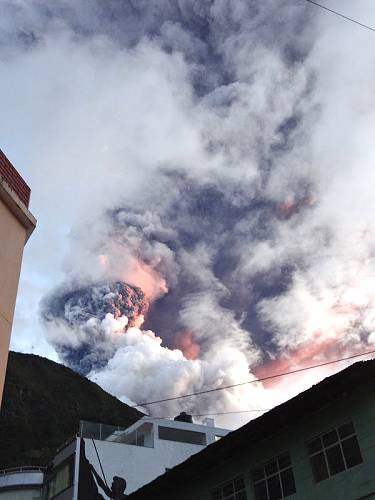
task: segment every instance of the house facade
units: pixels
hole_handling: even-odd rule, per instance
[[[249,423],[186,461],[129,496],[129,500],[167,500],[171,499],[188,500],[276,500],[284,498],[306,500],[352,500],[375,499],[375,361],[367,361],[353,365]]]
[[[229,430],[215,427],[213,419],[207,419],[206,424],[195,424],[183,415],[181,419],[173,420],[144,417],[126,429],[101,423],[81,422],[79,435],[58,450],[50,466],[44,470],[25,468],[0,472],[0,500],[92,500],[98,498],[111,498],[105,488],[110,488],[115,477],[122,478],[126,481],[125,493],[129,494],[204,448],[227,435]]]
[[[0,149],[0,270],[0,407],[1,404],[9,347],[14,311],[24,246],[35,227],[36,221],[28,209],[30,194],[30,189]]]

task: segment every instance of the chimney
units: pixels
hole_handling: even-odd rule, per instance
[[[190,415],[185,412],[181,412],[179,415],[174,418],[174,421],[177,421],[189,423],[193,423],[193,419],[191,415]]]
[[[215,422],[214,418],[204,418],[203,420],[203,424],[209,427],[215,427]]]

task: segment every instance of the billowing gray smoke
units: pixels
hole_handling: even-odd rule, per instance
[[[62,359],[68,363],[72,368],[85,375],[95,368],[101,368],[107,364],[108,360],[115,353],[115,345],[107,338],[106,331],[101,326],[108,315],[115,319],[126,317],[127,321],[123,326],[123,333],[129,328],[136,325],[140,318],[147,312],[148,304],[141,289],[122,282],[112,282],[88,286],[70,291],[57,292],[44,301],[42,311],[43,318],[49,325],[50,330],[57,328],[77,329],[81,332],[85,332],[85,336],[80,339],[79,346],[74,342],[64,342],[64,337],[56,339],[56,348]]]
[[[41,226],[39,250],[52,277],[32,284],[44,296],[43,321],[49,340],[64,361],[125,400],[154,399],[242,381],[256,374],[273,372],[367,349],[375,340],[375,289],[373,192],[375,174],[371,132],[374,121],[372,87],[375,63],[363,48],[369,43],[363,30],[320,11],[307,2],[262,0],[148,0],[28,1],[3,1],[0,23],[4,35],[0,49],[4,66],[1,96],[16,95],[14,102],[4,100],[3,136],[15,134],[31,120],[21,137],[36,188],[35,198],[54,227]],[[158,407],[166,413],[184,410],[202,412],[263,407],[276,402],[279,396],[256,385]],[[109,303],[101,283],[128,283],[127,291],[140,287],[150,305],[143,328],[127,305]],[[38,75],[38,93],[32,92],[33,85],[23,85],[24,75]],[[281,390],[282,398],[301,387],[302,377]],[[44,185],[53,163],[55,182]],[[354,2],[342,1],[342,10],[354,8]],[[70,203],[59,203],[63,190]],[[16,110],[28,110],[14,119]],[[375,9],[369,1],[365,11]]]

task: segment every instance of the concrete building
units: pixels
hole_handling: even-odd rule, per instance
[[[36,469],[16,469],[0,473],[0,500],[94,500],[99,493],[105,499],[110,498],[100,486],[101,480],[111,485],[114,477],[126,478],[126,493],[128,494],[144,485],[207,446],[228,434],[229,430],[215,427],[213,419],[207,419],[204,425],[191,423],[193,422],[183,415],[176,420],[160,419],[144,417],[126,429],[103,424],[81,422],[79,435],[61,448],[57,453],[50,466],[44,470],[42,476],[31,478]]]
[[[22,467],[20,468],[10,469],[0,472],[0,500],[40,500],[44,479],[44,469],[36,467]]]
[[[19,279],[24,246],[35,227],[36,221],[28,209],[30,194],[30,189],[0,149],[0,406],[2,397],[12,324]]]
[[[375,499],[375,360],[355,364],[339,373],[328,378],[303,393],[254,420],[203,450],[130,495],[128,500],[277,500],[286,498],[292,500],[354,500]]]
[[[126,493],[130,493],[151,481],[212,443],[228,434],[229,430],[215,427],[213,419],[206,419],[206,425],[195,424],[190,421],[172,420],[144,417],[125,430],[116,430],[112,432],[110,428],[106,429],[104,435],[100,436],[97,429],[93,429],[83,423],[81,430],[81,435],[85,442],[86,457],[96,470],[100,471],[99,457],[102,462],[106,475],[111,481],[114,476],[124,477],[127,482]]]
[[[73,439],[58,451],[51,465],[44,472],[42,481],[39,471],[6,471],[0,474],[0,500],[91,500],[115,498],[110,490],[126,479],[128,500],[366,500],[375,499],[375,360],[357,363],[330,377],[233,432],[213,427],[211,421],[206,425],[144,417],[125,430],[103,424],[81,423],[79,436]]]

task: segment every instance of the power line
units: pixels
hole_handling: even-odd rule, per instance
[[[339,12],[329,8],[326,6],[316,2],[313,0],[304,0],[307,2],[327,11],[336,15],[346,20],[354,23],[362,27],[372,31],[375,32],[375,28],[373,28],[354,19],[344,15]]]
[[[147,406],[154,404],[166,402],[180,399],[214,392],[228,389],[240,386],[277,378],[283,376],[297,373],[320,367],[326,366],[332,364],[357,358],[375,353],[375,349],[371,351],[365,352],[341,358],[302,368],[290,371],[272,375],[251,380],[252,381],[243,382],[230,385],[201,391],[163,399],[147,402],[140,403],[131,407]]]
[[[266,409],[259,409],[245,410],[231,411],[212,413],[190,414],[188,415],[192,417],[214,416],[224,415],[231,414],[252,413],[253,412],[263,412],[270,411],[270,408]],[[151,416],[147,415],[143,418],[143,420],[147,420],[168,419],[175,418],[175,416]]]
[[[210,413],[200,414],[196,414],[190,415],[193,417],[211,416],[215,416],[233,414],[249,413],[256,412],[263,412],[270,411],[270,409],[254,409],[252,410],[246,410],[230,411],[224,412]]]

